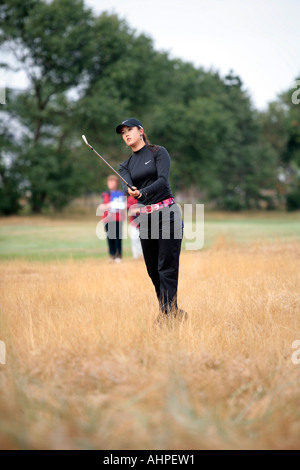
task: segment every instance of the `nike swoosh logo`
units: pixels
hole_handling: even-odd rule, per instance
[[[145,162],[145,166],[146,165],[152,161],[150,160],[147,162]]]

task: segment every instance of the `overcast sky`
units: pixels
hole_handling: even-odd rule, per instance
[[[213,68],[223,76],[231,69],[241,77],[245,88],[249,93],[256,108],[262,109],[281,92],[293,86],[296,78],[300,76],[300,0],[102,0],[85,0],[86,5],[91,7],[97,14],[105,10],[116,13],[122,18],[126,19],[129,25],[138,32],[143,32],[152,37],[156,49],[167,51],[174,57],[182,58],[206,69]]]
[[[138,33],[144,32],[153,39],[155,49],[169,52],[171,57],[177,57],[208,69],[212,68],[220,72],[223,77],[231,69],[241,77],[245,88],[251,96],[254,106],[258,109],[264,109],[269,101],[274,100],[279,93],[293,86],[296,78],[300,76],[300,0],[85,0],[85,4],[90,7],[98,14],[104,11],[113,12],[125,20]],[[18,88],[23,88],[26,81],[24,75],[13,76],[2,72],[0,79],[0,87],[9,85]]]

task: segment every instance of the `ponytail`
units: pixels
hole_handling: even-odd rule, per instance
[[[155,151],[154,152],[158,150],[158,146],[156,145],[151,144],[145,132],[144,132],[142,136],[145,143],[151,151]]]

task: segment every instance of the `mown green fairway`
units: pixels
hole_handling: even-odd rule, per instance
[[[277,241],[291,241],[300,238],[300,213],[291,214],[277,213],[258,213],[254,214],[220,214],[217,218],[212,214],[205,215],[205,245],[209,246],[222,236],[227,242],[238,243],[250,243],[262,241],[268,241],[272,242]]]
[[[13,218],[1,219],[0,226],[0,258],[5,259],[13,259],[20,258],[36,260],[42,260],[67,259],[71,258],[78,259],[90,257],[104,257],[107,253],[107,246],[105,240],[100,240],[96,234],[96,228],[99,221],[95,216],[95,220],[86,218],[80,219],[55,219],[44,217],[23,217],[17,218]],[[126,245],[127,240],[124,240],[124,253],[126,256]]]
[[[59,259],[79,259],[93,257],[107,257],[107,247],[106,240],[97,238],[96,230],[100,220],[95,216],[72,217],[9,217],[0,219],[0,260],[15,259],[39,260],[43,261]],[[206,213],[204,220],[204,250],[216,244],[244,244],[263,241],[291,241],[300,238],[300,214],[270,213],[242,214]],[[128,237],[123,240],[123,252],[125,257],[131,257],[130,241]],[[187,234],[191,226],[189,222],[185,222],[185,233]],[[186,242],[190,243],[194,240],[185,240],[183,246],[185,250]],[[198,231],[202,230],[201,220]],[[102,225],[100,221],[100,232],[102,233]]]

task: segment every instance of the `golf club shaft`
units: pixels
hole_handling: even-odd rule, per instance
[[[82,137],[87,146],[95,153],[96,153],[99,158],[116,174],[127,186],[129,188],[133,191],[135,191],[134,190],[130,184],[111,166],[93,147],[87,142],[87,140],[84,135]]]

